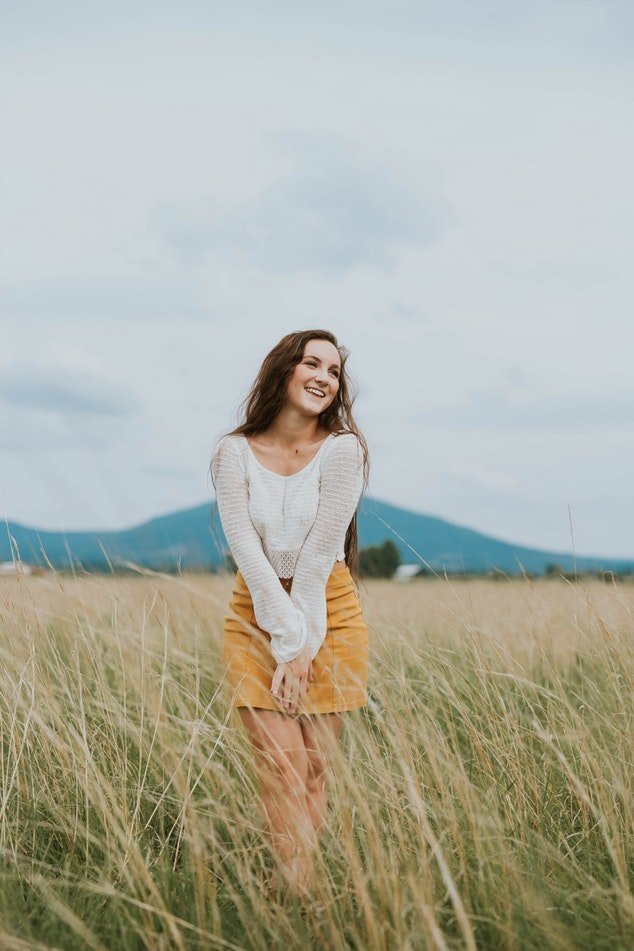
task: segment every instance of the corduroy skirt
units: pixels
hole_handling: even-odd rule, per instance
[[[326,585],[327,630],[325,638],[313,662],[314,679],[294,715],[337,712],[363,707],[367,704],[368,660],[368,629],[363,618],[357,590],[347,565],[342,561],[335,563]],[[257,626],[251,595],[242,574],[238,570],[223,627],[222,656],[225,678],[230,690],[230,706],[235,707],[245,706],[286,712],[284,706],[269,692],[277,664],[270,650],[270,635]]]

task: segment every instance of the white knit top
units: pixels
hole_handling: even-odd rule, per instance
[[[325,638],[327,625],[325,586],[335,561],[343,559],[346,532],[360,499],[363,481],[363,458],[361,445],[355,433],[328,434],[312,460],[296,474],[283,476],[263,466],[256,457],[245,436],[231,433],[220,440],[213,454],[212,468],[221,523],[232,554],[250,592],[257,625],[271,635],[271,652],[278,663],[293,660],[309,645],[311,658],[315,657]],[[292,577],[293,581],[289,595],[278,579]]]

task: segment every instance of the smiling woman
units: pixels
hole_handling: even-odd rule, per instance
[[[211,467],[222,526],[238,568],[223,631],[223,659],[231,706],[237,709],[251,740],[261,783],[263,811],[284,876],[293,891],[305,892],[312,877],[314,850],[326,816],[325,778],[329,743],[336,741],[343,725],[342,713],[367,704],[368,636],[357,591],[358,546],[356,509],[368,478],[368,448],[352,417],[352,399],[345,369],[347,354],[329,331],[317,330],[289,334],[266,356],[245,404],[245,422],[218,440]]]

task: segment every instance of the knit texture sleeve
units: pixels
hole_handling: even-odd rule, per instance
[[[363,458],[361,445],[355,433],[346,433],[333,439],[331,449],[321,461],[320,495],[316,517],[300,551],[295,568],[291,592],[291,599],[306,619],[308,630],[308,642],[312,659],[316,656],[325,638],[327,629],[326,584],[334,564],[341,538],[345,534],[359,502],[363,484]]]
[[[296,659],[307,644],[307,625],[304,615],[282,586],[264,551],[261,539],[250,517],[248,506],[249,499],[244,456],[226,435],[218,444],[212,458],[212,469],[221,524],[233,557],[245,581],[251,595],[256,620],[259,627],[271,635],[271,651],[275,660],[280,663]]]

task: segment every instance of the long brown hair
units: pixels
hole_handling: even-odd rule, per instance
[[[349,350],[339,344],[331,332],[319,329],[293,332],[283,337],[265,357],[251,389],[239,407],[239,415],[244,421],[224,436],[242,434],[247,437],[266,431],[285,404],[287,384],[297,365],[303,360],[306,343],[316,339],[329,341],[336,347],[340,355],[341,365],[338,390],[334,400],[319,416],[319,425],[329,433],[353,432],[358,438],[362,448],[364,473],[362,495],[366,491],[369,477],[369,453],[367,443],[353,417],[352,406],[358,394],[346,369]],[[358,585],[359,575],[358,523],[356,510],[346,533],[344,549],[346,563],[354,580]],[[212,470],[210,465],[211,478],[215,489]],[[216,500],[212,509],[212,516],[216,506]]]

